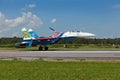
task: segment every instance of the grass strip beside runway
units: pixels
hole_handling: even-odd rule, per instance
[[[51,50],[120,50],[120,47],[116,45],[116,46],[110,45],[106,45],[98,44],[100,45],[94,44],[88,44],[90,45],[82,44],[67,44],[66,48],[65,46],[64,48],[64,44],[51,44],[53,45],[48,45],[50,51]],[[14,44],[3,44],[5,45],[0,45],[0,50],[31,50],[29,51],[33,50],[31,51],[35,50],[34,51],[38,50],[38,48],[39,46],[28,47],[24,48],[25,47],[19,47],[19,49],[16,45],[16,48]]]
[[[15,60],[7,61],[2,61],[1,59],[0,64],[0,80],[119,80],[120,78],[120,62],[47,62],[39,60],[33,61],[19,61]]]

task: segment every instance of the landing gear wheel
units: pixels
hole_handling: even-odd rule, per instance
[[[39,51],[42,51],[43,49],[43,47],[41,46],[39,46]]]
[[[45,45],[44,50],[47,51],[48,49],[47,45],[46,47]]]

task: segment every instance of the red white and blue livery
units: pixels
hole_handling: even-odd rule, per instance
[[[72,39],[76,37],[86,37],[84,38],[89,37],[94,37],[95,35],[91,33],[81,32],[76,31],[75,33],[75,31],[65,32],[62,33],[57,31],[50,27],[49,29],[55,32],[55,34],[51,36],[43,38],[39,37],[32,29],[27,30],[26,28],[22,28],[21,30],[23,35],[23,41],[15,43],[21,46],[25,46],[25,47],[29,46],[27,47],[39,45],[39,50],[43,50],[42,44],[43,46],[44,44],[44,50],[48,50],[47,44],[48,45],[49,44],[53,44],[58,41],[62,38],[66,39],[67,40],[71,39],[72,37]]]

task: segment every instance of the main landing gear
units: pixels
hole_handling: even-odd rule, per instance
[[[41,46],[40,45],[38,50],[41,51],[43,50],[43,47]],[[44,50],[47,51],[48,50],[48,46],[44,46]]]

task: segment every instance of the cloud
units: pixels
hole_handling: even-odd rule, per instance
[[[33,8],[37,6],[34,4],[29,4],[28,6],[29,8]]]
[[[13,30],[11,29],[16,29],[16,31],[19,27],[21,30],[22,27],[33,28],[41,26],[43,23],[39,17],[34,14],[33,14],[30,12],[25,12],[27,13],[23,12],[22,15],[23,16],[17,17],[14,19],[7,19],[3,13],[1,11],[0,13],[0,34],[3,33],[10,32]]]
[[[113,5],[112,8],[120,8],[120,4],[115,4],[117,5]]]
[[[24,7],[20,9],[23,11],[27,11],[29,9],[35,8],[36,6],[36,4],[28,4]]]
[[[51,21],[51,24],[53,24],[57,21],[56,20],[54,17]]]

